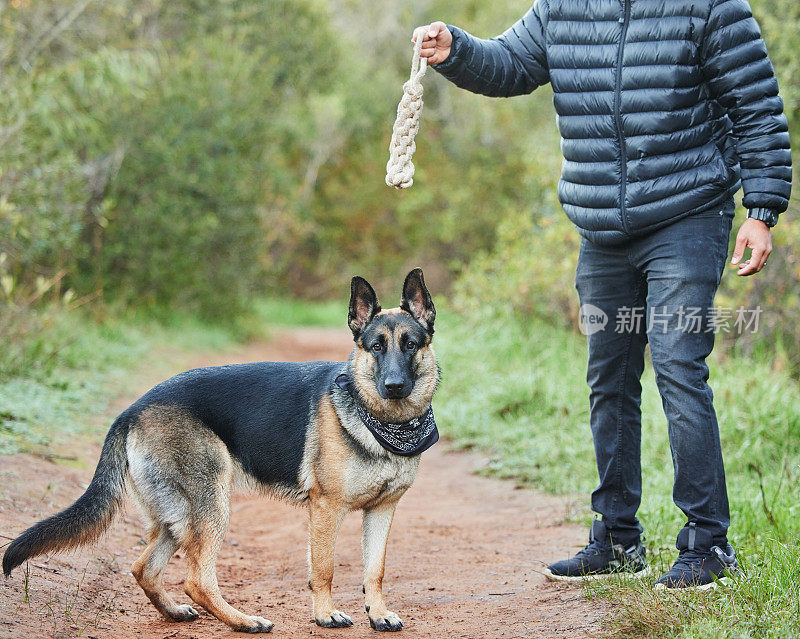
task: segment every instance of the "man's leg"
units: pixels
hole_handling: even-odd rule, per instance
[[[636,516],[641,497],[640,445],[641,441],[640,380],[643,370],[646,335],[643,315],[646,295],[646,282],[642,273],[630,263],[627,247],[602,247],[583,240],[576,275],[576,286],[584,315],[598,309],[608,318],[604,329],[593,332],[592,325],[585,322],[588,346],[587,382],[590,388],[590,419],[600,483],[592,495],[592,510],[601,515],[606,528],[616,543],[626,546],[638,540],[642,529]]]
[[[589,545],[572,557],[549,565],[545,571],[547,578],[557,581],[577,581],[587,578],[601,578],[620,573],[638,576],[647,574],[646,553],[640,542],[641,527],[636,516],[641,496],[640,444],[641,437],[640,386],[646,340],[645,326],[639,318],[644,314],[646,284],[643,274],[631,264],[627,247],[602,247],[583,240],[576,275],[576,286],[580,299],[583,329],[587,336],[589,354],[587,381],[590,387],[590,418],[600,482],[592,497],[592,509],[602,515],[602,521],[593,522]]]
[[[725,545],[729,518],[729,511],[718,425],[712,401],[714,396],[707,382],[709,374],[705,359],[712,352],[714,341],[713,323],[709,318],[713,311],[713,301],[726,261],[731,221],[730,216],[714,213],[684,219],[637,242],[635,258],[647,277],[648,336],[656,378],[668,424],[675,475],[673,496],[676,504],[697,528],[707,532],[715,545]]]

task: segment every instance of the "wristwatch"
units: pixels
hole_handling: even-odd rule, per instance
[[[770,228],[776,226],[778,219],[778,213],[771,209],[765,208],[753,208],[748,211],[748,218],[753,218],[762,221]]]

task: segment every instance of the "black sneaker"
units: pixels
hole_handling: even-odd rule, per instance
[[[710,532],[697,528],[693,522],[680,531],[676,545],[680,552],[678,558],[670,570],[655,583],[655,589],[683,589],[706,590],[729,583],[730,577],[739,572],[734,550],[730,543],[724,542],[724,549],[719,545],[714,545]]]
[[[590,531],[590,543],[570,559],[557,562],[548,566],[545,571],[546,578],[552,581],[581,581],[587,579],[602,579],[620,575],[640,578],[649,573],[645,549],[638,539],[626,548],[620,544],[614,544],[602,520],[595,520]]]

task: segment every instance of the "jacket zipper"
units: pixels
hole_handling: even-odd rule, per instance
[[[614,115],[620,151],[620,165],[621,175],[620,198],[621,224],[625,233],[629,233],[629,228],[626,209],[627,167],[627,150],[622,128],[621,111],[622,70],[625,42],[630,21],[631,7],[631,0],[623,0],[622,31],[618,52],[615,81],[614,106]]]

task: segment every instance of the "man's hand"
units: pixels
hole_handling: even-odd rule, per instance
[[[445,61],[448,57],[450,53],[452,42],[452,35],[444,22],[438,21],[427,25],[421,51],[421,57],[427,58],[428,64],[434,65]]]
[[[742,225],[737,235],[735,247],[731,262],[734,266],[739,263],[738,276],[748,276],[758,272],[763,268],[772,249],[770,228],[762,221],[748,217]],[[739,264],[744,254],[746,246],[751,248],[751,254],[749,259]]]

